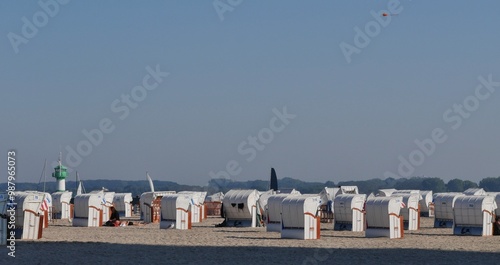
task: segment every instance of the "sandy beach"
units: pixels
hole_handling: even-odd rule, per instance
[[[405,231],[404,239],[364,238],[364,232],[346,232],[332,231],[332,224],[322,224],[321,240],[306,240],[281,239],[279,233],[267,233],[264,228],[217,228],[213,226],[221,222],[221,218],[210,218],[201,223],[193,224],[192,230],[160,230],[158,224],[149,224],[141,226],[87,228],[73,227],[66,221],[56,221],[43,231],[43,238],[36,241],[17,240],[16,258],[7,257],[7,251],[2,251],[1,264],[94,264],[98,263],[125,264],[317,264],[351,263],[356,264],[500,264],[500,237],[453,236],[451,229],[432,229],[433,218],[423,218],[421,230],[411,232]]]

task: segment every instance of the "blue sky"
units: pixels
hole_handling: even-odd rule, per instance
[[[33,24],[33,17],[43,19],[44,9],[36,1],[9,1],[0,2],[0,87],[1,153],[13,148],[18,152],[18,181],[38,182],[45,158],[51,164],[63,150],[63,163],[67,165],[68,148],[75,150],[82,141],[89,141],[81,131],[97,129],[101,120],[108,119],[115,130],[103,134],[102,140],[72,168],[84,179],[110,179],[143,180],[147,170],[154,179],[201,185],[206,185],[212,173],[224,172],[230,160],[238,163],[229,178],[236,180],[267,179],[272,166],[276,168],[278,177],[291,177],[311,181],[334,181],[385,178],[389,171],[400,177],[405,175],[476,180],[499,176],[500,95],[482,88],[483,99],[478,100],[475,91],[481,77],[500,82],[500,36],[498,32],[500,3],[496,0],[473,3],[466,1],[400,1],[400,13],[389,17],[390,23],[371,38],[368,45],[352,55],[349,64],[340,47],[342,42],[355,46],[356,26],[366,34],[365,26],[376,21],[370,11],[381,14],[390,1],[243,1],[224,14],[221,21],[212,1],[75,1],[50,7],[54,13],[39,30],[24,43],[12,45],[12,33],[23,39],[24,16]],[[122,95],[130,95],[149,73],[147,66],[170,73],[133,108],[128,107],[129,115],[111,109],[117,99],[120,107],[126,106],[121,100]],[[248,136],[258,136],[260,131],[269,131],[270,121],[284,108],[294,117],[259,150],[248,143]],[[414,143],[428,139],[437,127],[447,138],[426,153]],[[454,112],[443,118],[447,110],[465,101],[470,105],[467,119]],[[241,144],[244,150],[254,149],[256,155],[251,159],[237,150]],[[403,163],[400,156],[414,168],[397,171]],[[463,122],[454,130],[458,118]],[[5,170],[0,175],[6,180]]]

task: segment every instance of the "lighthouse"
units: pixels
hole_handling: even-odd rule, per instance
[[[57,190],[58,192],[67,190],[65,188],[65,180],[67,176],[67,168],[62,165],[61,160],[60,158],[59,160],[59,165],[54,168],[54,173],[52,173],[52,177],[56,178],[58,186]]]

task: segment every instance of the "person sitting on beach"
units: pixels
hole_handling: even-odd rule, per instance
[[[500,216],[497,216],[494,223],[493,224],[493,235],[500,235]]]
[[[120,219],[118,211],[113,207],[114,206],[110,207],[110,219],[106,222],[105,226],[120,226]]]

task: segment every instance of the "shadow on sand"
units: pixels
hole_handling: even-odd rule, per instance
[[[500,254],[492,253],[412,249],[356,249],[281,247],[272,246],[275,241],[273,240],[268,247],[249,246],[241,247],[189,246],[166,246],[123,244],[95,243],[67,242],[18,242],[16,249],[16,258],[7,257],[7,249],[0,252],[0,264],[102,264],[106,263],[111,264],[288,264],[399,264],[499,264]],[[216,246],[218,242],[205,242]]]

